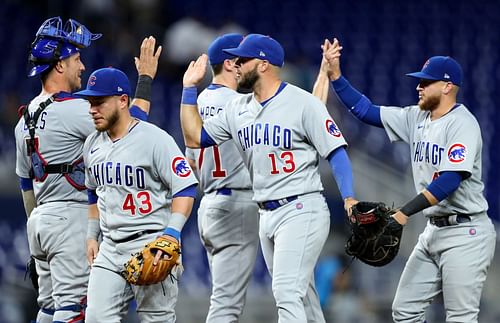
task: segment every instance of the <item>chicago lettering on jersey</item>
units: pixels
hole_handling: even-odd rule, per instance
[[[114,162],[108,161],[106,162],[99,163],[92,165],[89,169],[99,186],[112,184],[117,185],[131,187],[135,187],[141,189],[145,189],[145,169],[126,164],[122,164],[119,162]]]
[[[443,153],[445,149],[434,143],[423,141],[419,141],[414,144],[414,157],[413,162],[422,162],[429,163],[433,165],[439,165],[441,161]]]
[[[279,147],[287,149],[292,149],[292,131],[287,128],[283,128],[279,125],[274,125],[267,123],[264,124],[260,123],[255,123],[238,130],[238,141],[244,151],[245,151],[255,145],[261,145]]]
[[[222,107],[204,106],[206,107],[199,107],[199,112],[202,119],[204,120],[210,117],[212,117],[218,114],[222,111]]]

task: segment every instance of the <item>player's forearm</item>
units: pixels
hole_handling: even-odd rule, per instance
[[[99,212],[97,206],[97,204],[89,204],[88,207],[88,218],[91,219],[99,219]]]
[[[26,191],[22,191],[23,202],[26,214],[29,219],[29,217],[32,211],[36,206],[36,201],[35,197],[34,192],[33,190],[28,190]]]
[[[147,114],[149,114],[150,110],[151,95],[153,78],[147,75],[139,75],[137,84],[134,98],[131,104],[137,106]]]
[[[325,104],[327,103],[329,87],[330,85],[329,79],[327,73],[324,71],[320,70],[317,77],[316,81],[314,84],[312,94],[317,97]]]
[[[192,207],[194,203],[194,197],[174,197],[172,201],[171,214],[169,219],[167,228],[164,230],[164,234],[171,236],[178,240],[180,239],[180,235],[183,228],[192,210]]]
[[[344,201],[349,198],[353,198],[354,196],[352,168],[349,158],[346,151],[344,147],[340,147],[336,149],[328,156],[328,160],[337,183],[339,190]]]
[[[200,148],[200,136],[203,122],[198,112],[197,101],[197,90],[194,86],[192,87],[185,87],[182,94],[181,109],[180,116],[182,132],[184,137],[185,145],[190,148]]]
[[[174,197],[172,200],[171,212],[174,213],[179,213],[183,214],[187,219],[191,213],[194,202],[194,198],[189,196],[182,196],[180,197]]]
[[[86,238],[87,236],[87,240],[93,240],[98,241],[100,233],[99,212],[97,206],[97,204],[89,204],[88,209],[88,216],[87,233]]]
[[[131,107],[134,106],[138,107],[139,108],[147,114],[149,114],[150,110],[150,101],[148,101],[144,99],[134,98],[131,103]]]

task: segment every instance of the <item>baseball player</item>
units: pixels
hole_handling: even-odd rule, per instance
[[[194,169],[198,171],[200,186],[204,193],[198,212],[198,227],[201,240],[206,250],[212,277],[212,292],[209,311],[205,322],[237,322],[242,312],[245,301],[245,295],[255,263],[259,240],[258,233],[258,204],[251,200],[253,195],[249,172],[245,167],[233,140],[220,145],[201,149],[187,149],[186,155]],[[201,118],[206,120],[218,114],[223,110],[226,103],[242,95],[236,92],[237,84],[235,60],[234,56],[224,53],[223,48],[236,48],[244,37],[239,34],[226,34],[215,39],[208,48],[208,57],[213,73],[213,83],[198,96],[198,105]]]
[[[428,219],[427,226],[419,238],[402,274],[393,304],[393,318],[395,322],[423,322],[426,309],[437,294],[443,294],[447,322],[477,322],[482,288],[494,253],[496,233],[487,213],[488,204],[482,193],[484,185],[481,180],[481,158],[482,142],[480,129],[477,120],[464,105],[456,102],[457,93],[462,83],[462,68],[453,58],[445,56],[435,56],[428,59],[420,72],[411,73],[406,75],[420,80],[416,88],[419,96],[418,105],[403,107],[377,106],[351,86],[349,82],[341,75],[339,58],[340,44],[335,40],[323,54],[329,63],[331,80],[335,91],[341,100],[355,116],[364,122],[385,129],[391,141],[404,141],[411,145],[411,157],[414,182],[418,195],[406,204],[393,216],[400,224],[406,224],[409,216],[422,211]]]
[[[295,86],[281,81],[279,74],[284,62],[284,51],[281,45],[271,37],[258,34],[249,34],[237,48],[223,50],[237,58],[236,62],[239,86],[253,89],[253,93],[238,97],[228,103],[218,115],[202,121],[197,109],[195,85],[199,83],[205,73],[207,58],[205,53],[189,65],[183,80],[184,87],[181,108],[181,123],[187,147],[206,147],[225,142],[232,138],[250,173],[254,195],[253,199],[258,202],[260,215],[259,234],[263,254],[272,278],[272,288],[278,310],[279,322],[325,322],[314,285],[313,270],[329,232],[330,224],[330,214],[323,195],[318,166],[320,156],[329,159],[347,209],[353,201],[351,165],[345,150],[346,143],[339,129],[319,99]]]
[[[85,259],[86,252],[85,241],[87,222],[87,193],[84,185],[82,156],[83,144],[86,137],[94,131],[93,124],[88,112],[89,105],[87,101],[74,97],[70,92],[80,88],[81,82],[80,75],[85,69],[80,57],[81,48],[88,47],[92,41],[98,39],[101,35],[91,33],[86,27],[71,19],[63,27],[61,18],[55,17],[45,21],[38,31],[30,52],[30,61],[33,65],[27,76],[40,76],[42,83],[42,92],[31,101],[28,107],[21,111],[22,116],[15,129],[17,151],[16,172],[20,180],[25,209],[28,216],[27,228],[30,252],[36,259],[36,267],[39,277],[39,291],[38,302],[40,310],[37,316],[37,322],[79,322],[83,321],[89,269]],[[159,57],[153,57],[150,40],[144,40],[140,57],[136,61],[139,73],[149,73],[151,81],[156,71],[155,61]],[[143,99],[137,104],[149,111],[149,101]],[[151,57],[144,58],[146,46]],[[147,114],[135,106],[134,110],[141,111],[138,115]],[[148,88],[142,85],[143,92]]]
[[[137,312],[142,322],[175,322],[176,316],[174,310],[177,299],[177,279],[167,279],[160,283],[144,286],[130,285],[120,273],[131,254],[143,248],[145,244],[160,235],[168,235],[179,241],[181,231],[191,211],[196,191],[197,181],[182,153],[171,136],[154,125],[132,118],[128,109],[129,83],[125,73],[113,68],[104,68],[93,72],[89,79],[86,90],[76,92],[90,101],[90,111],[97,131],[90,135],[85,142],[83,155],[86,167],[86,185],[89,190],[89,223],[87,237],[89,262],[92,266],[89,280],[86,322],[120,322],[126,314],[129,303],[134,297],[137,303]],[[98,245],[99,230],[103,235],[102,243]]]

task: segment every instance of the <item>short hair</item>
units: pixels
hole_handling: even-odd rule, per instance
[[[222,71],[223,70],[223,66],[224,62],[221,63],[212,65],[211,65],[213,72],[214,76],[215,76],[219,75]]]

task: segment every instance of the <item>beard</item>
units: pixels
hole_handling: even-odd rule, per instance
[[[104,122],[105,123],[100,125],[96,124],[95,123],[95,127],[97,131],[101,132],[106,131],[112,128],[117,122],[119,118],[119,114],[118,110],[116,110],[106,119],[102,119]]]
[[[438,96],[431,96],[424,100],[420,103],[419,104],[420,109],[423,111],[431,111],[435,110],[440,103],[440,97]]]
[[[242,77],[238,83],[238,91],[242,90],[242,92],[246,91],[250,91],[254,89],[254,86],[259,79],[259,76],[257,72],[257,66],[255,66],[254,69],[249,72],[243,76]]]

